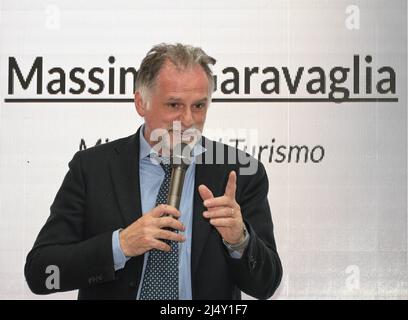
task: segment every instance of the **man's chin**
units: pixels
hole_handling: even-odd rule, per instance
[[[189,130],[181,131],[183,132],[170,130],[169,133],[170,140],[169,144],[171,145],[167,146],[171,149],[175,146],[181,143],[183,143],[194,146],[200,139],[202,134],[200,130],[196,129],[187,129]]]
[[[154,134],[151,137],[151,141],[157,141],[157,143],[153,145],[153,149],[159,154],[163,156],[170,156],[175,148],[182,143],[187,144],[191,151],[201,138],[201,131],[196,128],[191,128],[184,130],[174,130],[174,128],[170,128],[168,129],[158,129],[153,131]]]

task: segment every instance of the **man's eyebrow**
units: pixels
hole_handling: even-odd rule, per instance
[[[197,103],[205,103],[209,100],[207,99],[209,98],[205,97],[201,99],[200,99],[194,102]]]
[[[170,102],[179,102],[183,100],[182,98],[178,97],[171,96],[167,98],[167,101]],[[197,103],[204,103],[208,102],[208,98],[206,97],[204,97],[200,99],[195,101],[194,103],[196,104]]]
[[[179,97],[173,97],[171,96],[167,98],[167,101],[175,101],[178,102],[183,100]]]

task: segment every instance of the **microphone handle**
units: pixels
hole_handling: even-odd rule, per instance
[[[178,209],[179,209],[182,192],[184,181],[186,170],[185,166],[179,165],[177,166],[173,166],[172,170],[172,174],[170,182],[170,189],[169,191],[167,204],[168,204]]]

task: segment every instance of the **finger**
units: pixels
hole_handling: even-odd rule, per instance
[[[230,198],[229,196],[223,195],[225,196],[215,197],[217,198],[208,199],[204,201],[204,206],[208,207],[206,208],[223,207],[235,207],[234,198]]]
[[[211,211],[207,211],[203,212],[204,217],[207,218],[211,219],[216,218],[232,218],[234,213],[232,208],[228,207],[223,207],[216,210]]]
[[[163,218],[157,219],[157,226],[160,228],[166,228],[166,227],[174,229],[181,231],[185,231],[185,228],[183,224],[179,221],[171,217],[161,217]]]
[[[182,215],[181,214],[175,207],[169,205],[163,204],[161,204],[154,208],[151,212],[152,216],[157,218],[160,217],[165,214],[168,214],[176,218],[178,218]]]
[[[171,251],[171,247],[169,245],[162,241],[155,239],[153,239],[151,243],[151,244],[152,249],[155,249],[167,252],[169,252]]]
[[[209,220],[210,224],[216,227],[232,227],[234,224],[234,219],[230,218],[214,218],[216,219],[211,219]]]
[[[237,176],[235,171],[231,171],[229,175],[228,181],[227,184],[225,191],[225,195],[226,195],[234,199],[235,199],[236,187]]]
[[[204,185],[200,185],[198,188],[199,193],[201,197],[204,201],[208,199],[214,198],[214,196],[210,189]]]
[[[183,242],[185,241],[185,237],[182,235],[168,230],[164,230],[162,229],[157,233],[156,238],[168,240],[172,241]]]

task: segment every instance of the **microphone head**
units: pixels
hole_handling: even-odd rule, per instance
[[[191,164],[192,158],[192,149],[189,144],[185,143],[186,142],[182,142],[175,145],[172,150],[171,161],[173,166],[180,166],[187,167]]]

